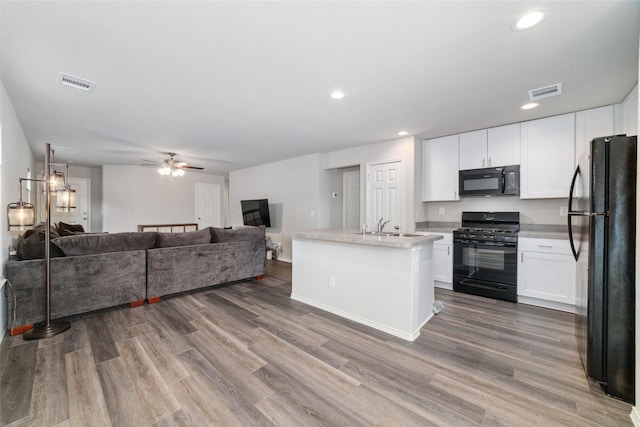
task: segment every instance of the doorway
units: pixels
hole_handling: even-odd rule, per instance
[[[404,207],[403,164],[400,160],[382,163],[369,164],[367,178],[367,201],[366,220],[369,230],[374,231],[378,222],[381,218],[389,223],[384,227],[385,231],[398,230],[404,230]]]
[[[221,227],[221,186],[217,184],[195,183],[195,200],[196,204],[195,209],[195,219],[198,225],[198,229],[202,229],[208,227]]]
[[[357,171],[343,172],[343,229],[348,230],[356,230],[360,228],[360,173],[358,169]]]

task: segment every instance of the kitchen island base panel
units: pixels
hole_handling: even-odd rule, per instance
[[[415,340],[420,335],[420,330],[433,315],[434,289],[432,270],[433,246],[431,242],[409,248],[398,248],[351,244],[319,240],[293,238],[292,286],[291,298],[409,341]]]

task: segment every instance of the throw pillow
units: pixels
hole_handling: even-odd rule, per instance
[[[80,224],[69,224],[62,222],[58,222],[57,227],[60,234],[60,236],[71,235],[72,235],[79,232],[83,232],[85,231],[82,225]]]
[[[209,228],[203,228],[205,229],[190,232],[174,233],[169,233],[159,232],[156,237],[155,246],[157,248],[184,246],[207,244],[211,243],[211,233]]]
[[[32,233],[27,232],[22,240],[21,239],[17,246],[16,252],[20,260],[41,259],[45,259],[45,247],[44,243],[45,239],[45,233],[41,231],[28,230]],[[54,243],[53,245],[53,238],[50,247],[50,257],[60,257],[65,255]],[[52,237],[53,233],[51,233]]]
[[[66,256],[71,256],[139,250],[146,250],[154,247],[157,232],[123,232],[125,233],[102,234],[81,234],[69,236],[62,236],[51,241],[60,248]]]
[[[265,240],[265,228],[263,227],[246,226],[242,228],[236,229],[211,228],[212,243],[246,241]]]

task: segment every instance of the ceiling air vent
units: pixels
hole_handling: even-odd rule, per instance
[[[59,74],[60,78],[60,82],[64,85],[76,88],[81,90],[88,91],[92,91],[95,86],[95,82],[91,81],[75,76],[66,73],[60,72]]]
[[[559,84],[555,84],[531,90],[528,91],[530,100],[535,101],[541,99],[559,95],[562,93],[562,83],[557,83]]]

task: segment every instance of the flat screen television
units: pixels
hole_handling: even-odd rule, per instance
[[[254,200],[241,200],[242,213],[244,225],[257,226],[264,226],[268,228],[271,227],[268,203],[268,199],[258,199]]]

